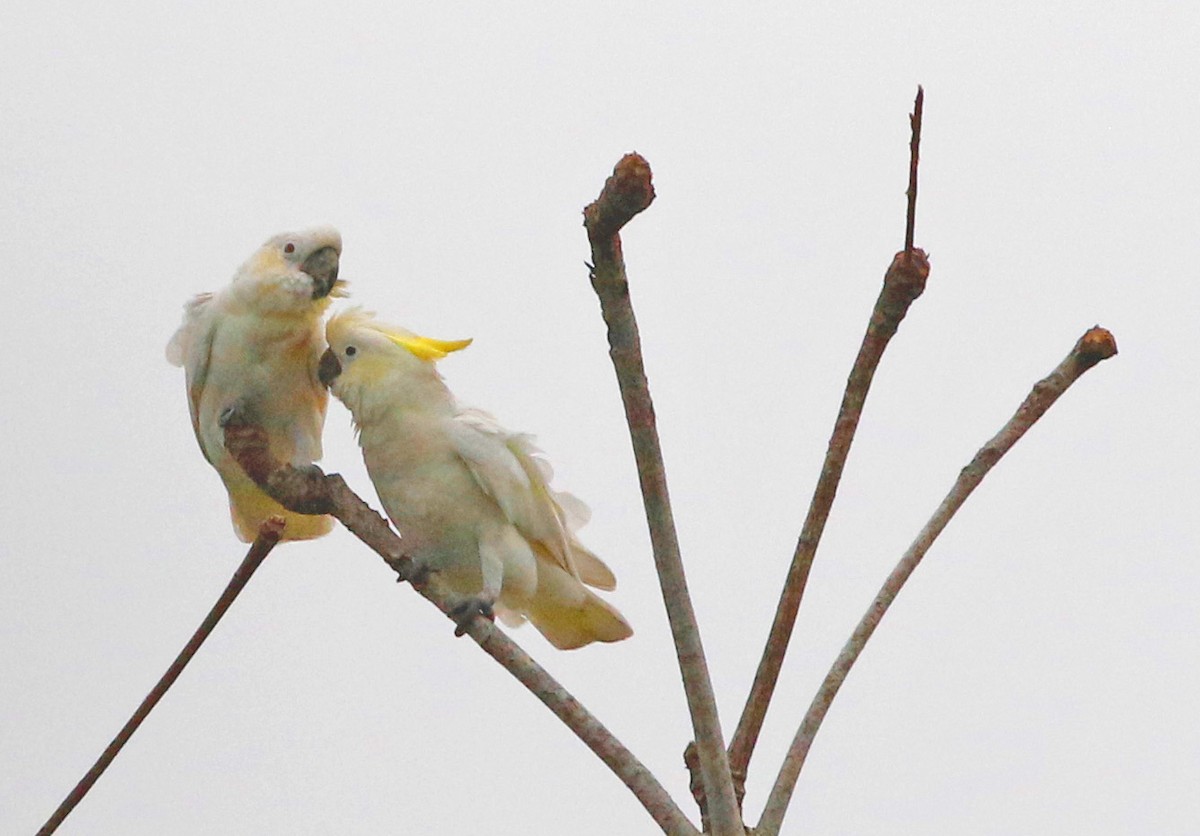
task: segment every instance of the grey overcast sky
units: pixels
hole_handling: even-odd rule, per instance
[[[803,3],[98,3],[9,0],[0,11],[0,241],[5,251],[0,464],[0,833],[33,833],[102,749],[190,635],[240,559],[219,479],[201,458],[187,419],[182,374],[162,356],[187,297],[218,286],[270,234],[324,222],[340,228],[353,300],[430,336],[476,340],[441,366],[460,398],[539,438],[565,487],[594,508],[584,538],[621,580],[613,599],[637,630],[632,641],[559,654],[527,627],[514,635],[642,758],[690,812],[680,752],[690,736],[598,305],[587,282],[581,213],[623,153],[636,149],[652,163],[659,200],[626,231],[625,247],[686,564],[726,730],[736,723],[819,467],[845,379],[885,268],[902,242],[909,111],[918,82],[928,91],[917,242],[931,253],[933,276],[878,370],[745,799],[752,822],[813,691],[881,581],[971,456],[1092,324],[1113,330],[1122,353],[1088,374],[994,471],[925,559],[848,680],[813,748],[784,831],[799,834],[1194,834],[1200,820],[1200,646],[1195,359],[1200,216],[1200,7],[1191,2]],[[524,691],[342,529],[318,542],[280,547],[173,690],[61,831],[65,834],[653,834],[654,824],[609,772]],[[344,408],[330,407],[324,465],[375,503]]]

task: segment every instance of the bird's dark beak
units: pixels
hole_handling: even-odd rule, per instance
[[[328,296],[337,281],[339,262],[339,252],[331,246],[326,246],[310,254],[301,265],[301,269],[313,279],[314,283],[313,300]]]
[[[318,373],[318,378],[322,385],[329,387],[336,378],[340,375],[342,368],[340,363],[337,357],[331,349],[327,348],[322,355],[319,362]]]

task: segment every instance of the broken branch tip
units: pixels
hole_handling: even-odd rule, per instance
[[[1085,370],[1104,360],[1116,355],[1118,351],[1115,338],[1111,332],[1097,324],[1085,333],[1077,343],[1074,352],[1081,367]]]
[[[635,215],[643,211],[652,203],[656,196],[652,180],[652,171],[647,160],[635,151],[624,155],[614,168],[612,174],[606,181],[599,197],[584,209],[584,224],[593,238],[614,236]]]

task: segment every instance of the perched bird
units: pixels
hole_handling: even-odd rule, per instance
[[[493,606],[500,619],[512,627],[528,619],[556,648],[573,649],[595,641],[614,642],[631,636],[632,629],[618,611],[586,587],[611,590],[617,582],[608,567],[577,540],[574,531],[589,519],[588,508],[573,496],[550,489],[551,469],[528,435],[505,431],[490,414],[459,406],[434,364],[471,341],[436,341],[378,321],[358,308],[333,315],[325,331],[329,346],[320,359],[320,378],[351,411],[371,481],[415,564],[464,602],[459,607],[487,612]]]
[[[322,321],[331,297],[344,295],[338,273],[342,241],[336,229],[324,227],[273,236],[237,270],[230,284],[218,292],[200,294],[185,305],[183,322],[166,347],[167,361],[185,368],[188,404],[194,431],[204,456],[219,473],[227,488],[234,527],[241,541],[252,542],[261,523],[273,515],[285,518],[284,540],[310,539],[326,534],[332,527],[331,517],[297,514],[284,509],[256,486],[224,447],[224,426],[233,416],[264,429],[274,458],[297,467],[308,467],[322,456],[321,437],[328,399],[326,388],[318,381],[317,368],[324,345]]]

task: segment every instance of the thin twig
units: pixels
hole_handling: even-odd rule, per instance
[[[743,836],[744,830],[735,798],[713,690],[683,568],[670,502],[652,400],[648,389],[637,326],[630,300],[619,231],[631,218],[648,207],[654,197],[649,164],[638,154],[628,154],[619,161],[597,200],[583,210],[593,259],[590,278],[600,301],[603,316],[608,328],[608,339],[632,441],[656,567],[679,662],[699,756],[707,805],[707,818],[717,836]]]
[[[172,685],[279,540],[284,528],[284,520],[272,517],[263,523],[255,540],[218,600],[177,657],[92,767],[68,795],[38,832],[38,836],[50,836],[90,790],[141,724]]]
[[[849,377],[822,468],[793,557],[764,650],[744,709],[730,747],[730,761],[736,783],[742,785],[785,657],[814,557],[830,512],[873,376],[884,351],[912,303],[923,292],[930,268],[925,253],[919,248],[897,253],[885,275],[882,290],[875,304],[864,339]]]
[[[893,601],[932,544],[972,492],[1000,459],[1074,382],[1091,367],[1117,353],[1116,343],[1111,333],[1097,325],[1083,335],[1069,354],[1047,377],[1037,383],[1008,423],[976,453],[973,459],[960,473],[953,487],[893,570],[835,661],[814,698],[794,738],[755,832],[767,836],[778,834],[797,780],[815,736],[832,702],[848,673]]]
[[[921,135],[923,108],[923,89],[919,84],[915,100],[914,110],[910,117],[911,130],[909,184],[906,192],[907,198],[906,228],[905,239],[905,252],[911,252],[913,248],[918,181],[919,152]]]
[[[232,422],[225,427],[225,446],[256,483],[285,508],[303,513],[331,514],[376,553],[397,573],[398,579],[410,582],[416,591],[450,617],[453,604],[439,589],[435,577],[414,576],[412,562],[404,553],[402,541],[388,525],[387,521],[352,491],[339,474],[324,475],[316,467],[300,470],[279,464],[272,459],[264,432],[259,428]],[[560,684],[490,621],[476,616],[463,631],[541,701],[603,761],[632,792],[664,832],[673,836],[698,836],[698,832],[650,771]]]

